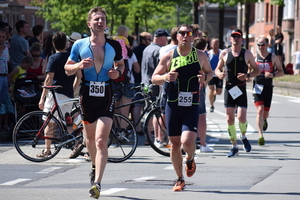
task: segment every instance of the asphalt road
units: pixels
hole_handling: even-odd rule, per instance
[[[258,136],[255,123],[256,112],[251,96],[248,92],[248,120],[249,124],[247,135],[254,149],[249,153],[244,152],[239,140],[240,156],[233,158],[227,158],[226,155],[229,151],[230,145],[228,137],[222,96],[217,97],[214,113],[207,113],[208,130],[207,135],[207,143],[216,150],[212,153],[200,153],[197,149],[196,156],[197,171],[194,176],[186,179],[186,190],[181,192],[172,192],[172,187],[175,174],[169,158],[158,154],[148,146],[143,146],[144,136],[139,137],[140,144],[132,158],[122,163],[108,163],[105,172],[102,183],[101,199],[111,200],[116,199],[166,200],[223,199],[240,199],[247,200],[260,199],[273,200],[300,199],[300,174],[299,170],[300,162],[300,151],[299,112],[300,98],[277,95],[274,95],[269,121],[269,127],[265,134],[266,146],[257,146]],[[85,200],[92,199],[88,196],[90,163],[84,161],[82,157],[75,159],[67,159],[71,151],[64,149],[53,159],[43,163],[32,163],[22,158],[16,151],[11,143],[0,143],[0,199],[7,200]]]

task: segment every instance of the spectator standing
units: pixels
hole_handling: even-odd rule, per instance
[[[8,70],[9,52],[8,48],[5,43],[5,41],[7,38],[7,33],[5,29],[1,28],[0,29],[0,131],[9,131],[10,129],[9,125],[8,124],[8,114],[10,113],[14,113],[14,109],[12,105],[11,98],[9,97],[8,86],[8,75],[9,71]]]
[[[243,34],[241,30],[237,29],[232,31],[230,40],[232,45],[232,47],[221,52],[220,57],[215,73],[219,79],[224,79],[226,75],[226,84],[224,94],[224,102],[225,108],[228,127],[228,131],[232,145],[231,151],[227,154],[227,158],[232,157],[239,155],[239,150],[237,144],[236,136],[235,119],[235,111],[237,106],[237,118],[239,122],[239,126],[241,134],[240,138],[243,143],[245,152],[251,152],[251,145],[248,140],[246,136],[247,126],[247,99],[246,84],[246,80],[250,78],[259,75],[260,71],[256,64],[252,53],[242,47],[243,38]],[[223,69],[224,65],[226,67]]]
[[[44,26],[40,24],[36,25],[32,28],[33,37],[32,37],[28,40],[29,46],[30,47],[33,45],[31,44],[38,43],[42,45],[43,41]]]
[[[171,145],[171,149],[170,153],[172,162],[177,178],[172,189],[174,191],[182,191],[185,187],[185,182],[183,174],[182,165],[183,160],[181,150],[181,145],[186,153],[186,176],[191,177],[195,173],[196,167],[194,156],[196,145],[195,143],[197,135],[198,114],[199,96],[198,97],[199,84],[202,84],[206,79],[209,80],[212,76],[212,74],[207,57],[203,52],[192,47],[194,29],[192,25],[186,24],[178,26],[178,32],[177,36],[178,44],[177,48],[166,53],[161,59],[153,74],[152,79],[153,83],[159,85],[169,82],[169,85],[167,90],[166,119],[166,123]],[[178,101],[182,98],[191,99],[188,102]]]
[[[214,150],[213,148],[209,147],[206,143],[206,131],[207,127],[206,114],[206,106],[205,102],[206,94],[206,89],[207,81],[206,81],[202,84],[200,84],[199,93],[199,104],[198,108],[199,112],[198,111],[199,116],[198,121],[198,127],[197,131],[198,135],[197,140],[197,145],[199,142],[200,146],[200,153],[204,153],[213,152]],[[193,44],[195,48],[200,50],[206,54],[207,56],[207,51],[204,50],[207,48],[207,41],[203,38],[195,38],[193,42]]]
[[[26,55],[30,55],[29,46],[28,42],[25,38],[25,37],[29,32],[29,26],[27,22],[23,20],[19,20],[15,25],[16,26],[17,34],[13,35],[10,42],[10,53],[12,65],[13,68],[20,65],[22,61],[22,60]]]
[[[68,46],[67,51],[71,52],[71,49],[75,41],[80,40],[78,39],[82,39],[82,35],[80,33],[76,32],[72,32],[72,33],[71,35],[67,37],[69,42],[69,48]]]
[[[66,51],[67,45],[67,35],[63,32],[59,31],[53,35],[53,43],[56,53],[50,56],[47,64],[46,71],[46,77],[44,82],[44,86],[61,85],[62,87],[57,89],[56,92],[57,100],[62,101],[73,98],[73,84],[75,77],[75,75],[69,76],[65,73],[64,66],[69,56],[69,52]],[[40,100],[38,104],[40,109],[47,113],[53,108],[54,104],[52,93],[48,92],[48,89],[43,88]],[[39,157],[45,157],[51,155],[50,147],[51,145],[51,140],[45,140],[45,149],[41,153],[36,156]],[[64,116],[66,112],[70,112],[73,106],[67,103],[66,105],[62,105],[61,109]],[[68,126],[68,132],[71,133],[73,128]],[[50,122],[48,126],[53,126]]]
[[[45,78],[45,67],[44,69],[45,64],[44,63],[45,61],[41,56],[42,51],[41,46],[39,43],[33,43],[30,49],[30,52],[33,58],[33,64],[27,71],[27,73],[31,73],[35,74],[38,78],[39,80],[43,81]]]
[[[133,53],[135,54],[138,61],[139,66],[141,67],[142,60],[143,56],[143,52],[146,47],[151,43],[152,39],[152,37],[150,33],[146,32],[142,32],[139,36],[139,45],[133,48]],[[133,116],[134,124],[136,124],[141,114],[144,104],[143,102],[139,102],[134,105],[132,113],[133,113]],[[141,81],[141,73],[137,73],[134,71],[133,70],[133,74],[135,82],[135,86],[136,86],[140,85]],[[136,129],[138,135],[143,135],[143,132],[140,125],[138,125],[137,124]],[[143,96],[139,94],[137,94],[136,96],[135,94],[134,101],[144,98],[143,97]]]
[[[275,33],[274,29],[270,29],[269,31],[269,35],[267,37],[269,42],[268,47],[268,49],[267,49],[269,53],[275,53]]]
[[[206,50],[210,50],[211,49],[210,38],[208,34],[208,31],[206,30],[204,30],[202,34],[202,37],[206,40],[207,44],[205,51]]]
[[[123,73],[124,67],[124,63],[122,57],[122,52],[121,45],[116,41],[105,38],[105,32],[107,19],[106,12],[102,7],[94,7],[89,11],[87,25],[91,32],[91,36],[75,42],[72,48],[70,56],[65,66],[65,69],[68,75],[71,75],[81,71],[84,75],[80,92],[80,102],[83,113],[82,118],[87,147],[89,153],[92,161],[92,170],[90,174],[90,181],[92,185],[91,189],[89,190],[90,196],[97,199],[100,195],[101,186],[101,182],[108,157],[107,143],[113,120],[112,120],[114,112],[114,103],[111,79],[116,79]],[[94,87],[100,87],[100,90],[93,90]],[[78,62],[79,58],[82,61]]]
[[[154,36],[153,42],[145,48],[143,52],[143,56],[141,68],[141,74],[142,80],[140,81],[146,85],[152,84],[151,79],[151,78],[154,71],[159,62],[159,54],[160,48],[167,45],[169,33],[165,30],[160,28],[155,31]]]
[[[279,58],[280,62],[283,63],[283,50],[282,43],[284,39],[284,37],[281,31],[281,27],[279,26],[276,27],[275,43],[275,53]]]
[[[259,37],[257,41],[258,50],[258,54],[256,56],[255,60],[258,67],[260,71],[260,75],[255,77],[253,83],[253,95],[254,103],[257,109],[257,113],[256,122],[258,130],[259,135],[258,144],[261,145],[265,145],[265,140],[263,136],[263,131],[266,131],[268,126],[267,119],[269,116],[269,112],[271,105],[272,98],[273,92],[273,86],[272,82],[274,77],[279,77],[284,75],[281,63],[276,55],[267,51],[267,49],[269,42],[266,37]]]
[[[152,43],[146,47],[143,53],[143,56],[141,69],[142,83],[146,85],[150,85],[152,83],[151,80],[152,75],[159,62],[159,58],[160,48],[167,45],[169,33],[164,29],[160,29],[162,28],[156,30],[154,34],[154,38]],[[160,137],[158,124],[156,120],[153,120],[154,131],[155,137],[155,145],[158,146],[163,146],[163,142],[158,138]]]
[[[222,93],[223,85],[223,80],[220,79],[214,74],[212,79],[208,82],[209,92],[208,96],[210,104],[210,112],[214,112],[214,103],[216,99],[216,95],[220,95]],[[211,50],[208,52],[210,64],[213,71],[215,70],[219,61],[219,56],[221,52],[221,49],[219,49],[219,41],[217,38],[213,38],[211,44]]]

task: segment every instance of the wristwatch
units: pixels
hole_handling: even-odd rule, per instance
[[[250,78],[250,73],[247,73],[247,78]]]

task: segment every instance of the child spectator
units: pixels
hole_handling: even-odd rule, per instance
[[[13,71],[10,73],[8,77],[10,81],[12,84],[12,92],[14,88],[14,84],[18,76],[21,74],[27,73],[27,71],[33,64],[33,58],[30,56],[25,56],[22,61],[20,65],[20,66],[15,67]]]
[[[127,39],[129,31],[128,27],[127,27],[123,25],[121,25],[120,27],[119,25],[117,32],[117,36],[114,36],[113,39],[119,42],[122,48],[122,55],[124,60],[127,60],[129,58],[127,54],[128,54],[128,52],[126,48],[126,47],[130,49],[132,47],[130,47],[128,39]]]

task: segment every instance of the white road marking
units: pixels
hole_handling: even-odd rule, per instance
[[[14,185],[19,183],[22,182],[32,180],[30,179],[17,179],[15,180],[14,180],[0,184],[1,185]]]
[[[49,173],[61,168],[62,167],[50,167],[45,169],[44,169],[38,172],[35,173],[45,174]]]
[[[154,177],[141,177],[139,178],[133,179],[134,181],[141,182],[152,179],[156,178]]]
[[[101,195],[111,195],[111,194],[126,190],[128,189],[126,188],[111,188],[111,189],[103,191],[101,191]]]
[[[300,103],[300,99],[295,99],[291,100],[288,100],[288,101],[296,103]],[[273,103],[273,102],[272,101],[272,103]]]

